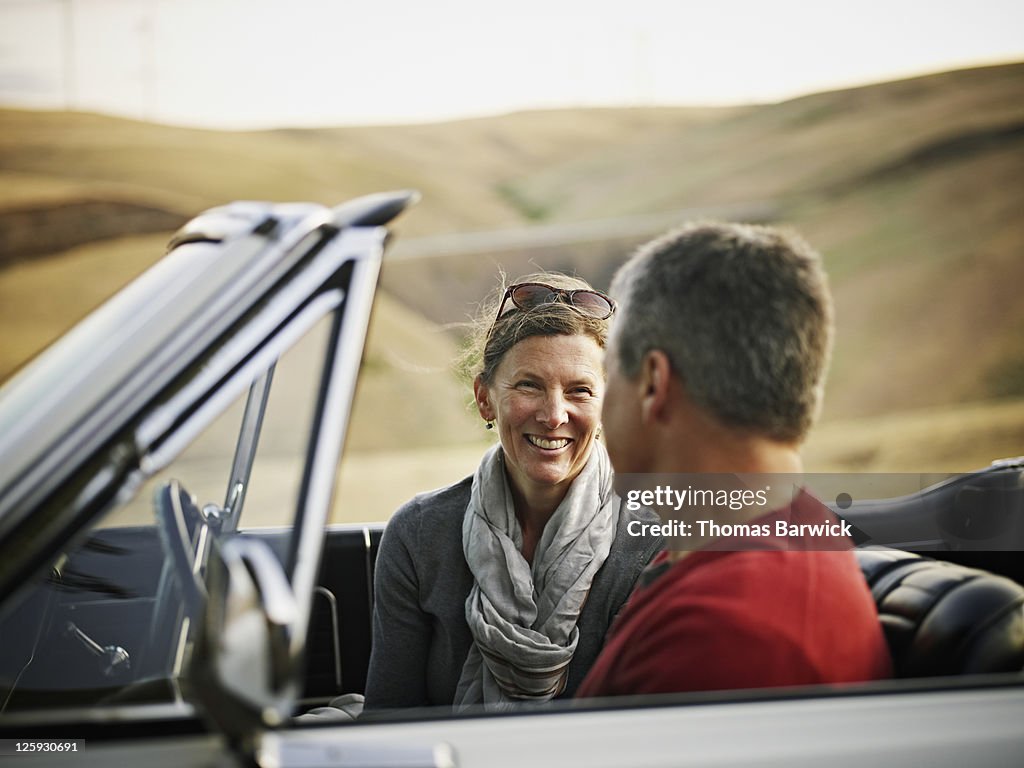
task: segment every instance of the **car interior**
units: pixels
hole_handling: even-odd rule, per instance
[[[6,648],[0,671],[0,703],[6,713],[48,707],[80,707],[127,702],[160,702],[175,697],[176,675],[180,674],[182,645],[172,628],[181,625],[179,589],[168,572],[158,529],[152,525],[97,529],[73,552],[62,557],[50,572],[0,625]],[[858,561],[875,600],[898,679],[1020,672],[1024,667],[1024,588],[1019,560],[1014,553],[944,549],[921,554],[869,544],[855,549]],[[307,639],[305,674],[298,710],[322,704],[337,695],[364,691],[371,646],[374,563],[384,524],[330,525],[326,535]],[[288,529],[260,528],[242,532],[243,536],[262,540],[283,562],[288,548]],[[197,543],[204,525],[199,515],[191,516],[190,538]],[[1000,468],[998,476],[1021,476],[1024,468]],[[1024,496],[1022,489],[1014,502],[1019,505]]]

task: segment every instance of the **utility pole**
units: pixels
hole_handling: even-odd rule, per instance
[[[77,105],[77,98],[75,76],[76,53],[75,42],[74,0],[63,0],[63,63],[64,75],[63,79],[64,105],[65,110],[70,111],[75,109]]]
[[[159,4],[159,0],[151,0],[148,12],[139,22],[140,42],[140,73],[142,89],[143,107],[143,119],[151,122],[156,119],[157,105],[157,94],[156,27]]]

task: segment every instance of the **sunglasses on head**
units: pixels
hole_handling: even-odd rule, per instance
[[[589,289],[563,289],[540,283],[529,283],[512,284],[506,289],[491,329],[505,311],[506,302],[510,299],[517,308],[526,311],[542,305],[562,302],[584,315],[598,319],[606,319],[614,313],[616,305],[613,299],[597,291]]]

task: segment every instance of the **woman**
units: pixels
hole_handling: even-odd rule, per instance
[[[474,376],[474,400],[487,428],[496,428],[500,443],[486,453],[474,475],[446,488],[419,495],[395,512],[385,531],[376,563],[373,644],[366,693],[366,708],[440,705],[500,707],[515,701],[546,701],[556,696],[571,696],[595,660],[610,623],[629,594],[637,576],[660,547],[659,539],[629,536],[626,524],[641,513],[628,512],[613,492],[610,460],[598,440],[603,386],[603,350],[614,302],[581,280],[554,274],[537,274],[511,285],[499,295],[493,320],[477,340],[480,361]]]

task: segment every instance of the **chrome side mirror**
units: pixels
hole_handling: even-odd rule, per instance
[[[214,545],[208,562],[206,582],[209,596],[204,617],[199,630],[189,671],[192,695],[210,719],[231,739],[251,748],[252,736],[265,728],[278,726],[289,718],[298,694],[300,654],[293,642],[299,611],[291,586],[280,563],[268,545],[260,540],[235,536]]]

